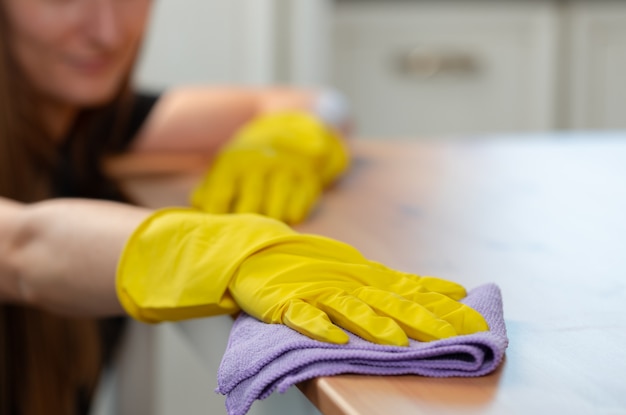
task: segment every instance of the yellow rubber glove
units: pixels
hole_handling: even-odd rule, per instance
[[[348,153],[340,137],[331,129],[326,127],[313,116],[303,112],[291,111],[260,116],[247,124],[239,130],[231,142],[222,149],[202,181],[191,195],[191,205],[209,213],[259,213],[292,224],[303,221],[308,215],[324,187],[331,183],[347,168],[349,160]]]
[[[335,343],[345,343],[349,338],[337,325],[370,341],[382,344],[408,345],[407,335],[422,342],[489,329],[480,313],[457,301],[466,295],[464,288],[455,283],[431,277],[420,277],[393,270],[365,258],[352,246],[324,237],[297,233],[281,222],[255,214],[213,215],[190,209],[167,209],[156,212],[138,227],[127,243],[118,266],[117,289],[120,302],[132,317],[145,322],[186,319],[235,312],[239,306],[249,314],[267,323],[282,323],[314,339]]]

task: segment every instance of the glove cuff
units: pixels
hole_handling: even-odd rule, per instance
[[[349,154],[344,142],[333,129],[325,125],[313,115],[302,111],[284,111],[260,116],[250,122],[240,129],[231,144],[231,148],[262,147],[268,147],[277,151],[305,158],[311,163],[314,170],[319,173],[324,186],[328,185],[347,169],[349,162]]]
[[[119,301],[130,316],[140,321],[151,323],[163,321],[173,321],[220,314],[230,314],[239,310],[228,289],[228,285],[239,266],[248,256],[286,236],[291,236],[296,233],[281,222],[255,214],[223,215],[211,215],[193,209],[169,208],[157,211],[145,220],[134,232],[124,247],[117,269],[116,286]]]

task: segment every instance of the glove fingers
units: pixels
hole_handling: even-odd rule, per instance
[[[218,165],[205,178],[201,185],[196,188],[192,195],[192,206],[210,213],[221,214],[230,212],[230,208],[235,194],[235,184],[236,180],[233,172],[229,169],[223,168]]]
[[[266,176],[263,168],[260,168],[255,171],[244,174],[240,177],[238,187],[235,204],[232,211],[236,213],[259,213],[265,192],[265,184]]]
[[[286,213],[289,202],[289,193],[297,189],[295,187],[295,183],[292,170],[281,169],[274,172],[269,179],[266,198],[264,205],[263,212],[268,216],[283,221],[287,221],[288,217]]]
[[[302,222],[307,218],[321,191],[319,181],[310,176],[307,176],[301,180],[296,190],[292,196],[288,209],[287,217],[290,223],[296,224]]]
[[[346,344],[349,340],[348,335],[342,330],[331,322],[327,315],[322,311],[311,305],[300,300],[291,300],[284,311],[282,318],[282,323],[304,335],[316,340],[338,344]]]
[[[386,288],[405,297],[410,297],[413,293],[422,292],[420,293],[434,292],[444,295],[454,300],[460,300],[466,297],[467,293],[464,287],[458,283],[434,277],[426,276],[420,276],[404,272],[393,270],[375,262],[369,261],[369,265],[386,273],[392,273],[400,277],[392,284],[380,288],[384,289]]]
[[[327,298],[321,299],[315,304],[326,313],[335,324],[371,342],[381,344],[401,346],[407,346],[409,342],[406,334],[398,324],[393,319],[376,314],[366,303],[359,299],[344,292],[329,294]]]
[[[357,297],[368,304],[379,314],[393,319],[406,333],[411,338],[421,341],[430,341],[456,336],[457,332],[453,325],[436,315],[418,303],[410,301],[392,293],[380,290],[374,287],[363,287],[356,290],[354,293]]]
[[[368,263],[362,266],[355,265],[348,266],[342,273],[350,278],[363,284],[359,298],[374,308],[378,313],[396,320],[410,337],[425,341],[453,336],[457,334],[468,334],[488,330],[488,326],[481,314],[470,307],[457,301],[452,295],[461,298],[465,296],[465,289],[456,283],[432,277],[418,277],[406,278],[408,274],[395,271],[381,265]],[[432,330],[421,334],[415,328],[411,329],[412,320],[419,317],[432,323],[428,326],[423,326],[425,330]],[[377,300],[376,295],[381,295],[384,300]],[[443,292],[427,291],[431,289],[436,289]],[[403,321],[408,321],[409,325],[402,325]],[[408,301],[404,306],[400,300]],[[402,316],[415,316],[408,319]],[[439,320],[438,324],[432,319]]]
[[[407,277],[418,281],[421,287],[423,292],[434,292],[442,294],[455,300],[460,300],[468,295],[463,286],[455,282],[431,276],[417,276],[412,274],[402,273]]]
[[[438,318],[447,321],[456,331],[459,335],[466,334],[471,334],[476,332],[489,330],[488,325],[483,316],[474,309],[447,296],[439,293],[430,292],[428,293],[415,293],[406,299],[416,302],[421,305],[433,314]]]
[[[350,157],[347,149],[343,141],[336,136],[334,132],[329,131],[328,147],[326,151],[328,155],[327,162],[322,175],[325,184],[329,184],[348,168]]]

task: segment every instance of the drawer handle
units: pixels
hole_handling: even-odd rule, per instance
[[[438,75],[449,74],[460,75],[464,76],[477,74],[480,69],[479,59],[469,53],[457,52],[441,52],[431,51],[420,47],[412,49],[408,52],[401,53],[397,59],[396,66],[398,71],[401,75],[416,78],[429,78]]]

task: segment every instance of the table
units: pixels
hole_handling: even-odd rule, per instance
[[[537,414],[561,412],[571,414],[626,414],[626,133],[528,134],[439,141],[384,140],[378,141],[356,140],[353,144],[355,159],[351,172],[327,193],[309,221],[297,229],[337,238],[358,247],[367,257],[405,271],[451,279],[471,288],[487,282],[496,282],[502,288],[505,318],[510,341],[505,360],[495,373],[478,379],[436,379],[411,376],[387,377],[343,376],[320,378],[301,384],[300,389],[325,415],[432,414]],[[184,200],[189,182],[173,180],[168,192],[158,192],[145,182],[136,182],[137,194],[156,206]],[[196,328],[186,334],[193,344]]]

